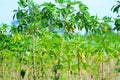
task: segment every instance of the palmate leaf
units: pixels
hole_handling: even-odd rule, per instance
[[[117,31],[120,30],[120,19],[116,19],[115,22],[115,26],[117,27],[114,27],[114,31],[116,28]]]
[[[18,2],[19,6],[24,8],[27,7],[27,0],[19,0]]]
[[[114,12],[117,12],[118,14],[120,6],[120,1],[116,1],[119,2],[110,9]]]
[[[113,12],[117,12],[118,14],[120,6],[120,5],[117,5],[113,10]]]

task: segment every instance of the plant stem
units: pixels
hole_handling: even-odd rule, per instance
[[[109,61],[107,62],[108,72],[108,80],[112,79],[111,78],[110,76],[111,64],[108,64],[112,62],[110,61]],[[109,57],[108,60],[110,60]]]
[[[43,65],[43,61],[41,57],[41,80],[44,80],[44,74]]]
[[[64,39],[64,35],[62,35],[62,40],[61,44],[60,51],[58,58],[58,63],[56,67],[55,74],[55,80],[59,80],[59,77],[60,73],[59,75],[58,70],[60,66],[61,61],[61,57],[63,53],[63,49]]]
[[[78,51],[78,80],[81,80],[80,68],[80,55]]]
[[[35,61],[35,57],[34,44],[35,40],[34,39],[34,35],[32,35],[33,40],[32,45],[32,56],[33,64],[32,62],[33,68],[33,79],[36,80],[36,66]]]
[[[2,49],[2,80],[4,80],[4,56],[3,58],[4,54]]]
[[[102,63],[101,67],[102,73],[101,80],[103,80],[103,53],[102,56]]]
[[[68,60],[68,80],[70,80],[70,62]]]

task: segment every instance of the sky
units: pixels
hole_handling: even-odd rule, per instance
[[[91,15],[97,15],[101,18],[105,16],[117,17],[116,16],[116,14],[111,11],[112,6],[116,4],[116,0],[79,0],[81,1],[89,7],[89,11]],[[18,8],[17,5],[18,7],[17,1],[19,0],[0,0],[0,24],[5,23],[9,24],[10,25],[12,21],[12,17],[14,13],[13,14],[13,10]],[[55,0],[33,0],[37,3],[41,3],[40,4],[44,2],[52,2]]]

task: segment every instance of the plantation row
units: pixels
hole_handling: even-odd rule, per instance
[[[52,33],[46,30],[42,30],[44,31],[38,35],[34,36],[30,35],[25,35],[18,33],[11,35],[1,35],[2,40],[0,42],[0,56],[1,62],[0,67],[1,75],[1,79],[6,80],[23,80],[21,79],[28,80],[33,80],[34,78],[37,80],[88,80],[119,80],[120,64],[120,37],[116,34],[112,32],[108,32],[103,34],[91,34],[83,36],[77,35],[70,35],[70,38],[64,36],[64,35],[60,36],[60,35],[56,33]]]

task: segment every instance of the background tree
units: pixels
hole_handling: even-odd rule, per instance
[[[117,4],[114,5],[111,9],[115,14],[115,11],[118,15],[116,19],[115,20],[115,25],[114,30],[115,30],[119,31],[120,29],[120,22],[119,13],[120,5],[120,1],[118,0],[117,0]]]
[[[62,28],[67,32],[73,33],[77,27],[79,30],[83,30],[81,29],[85,28],[86,32],[92,31],[96,26],[98,23],[98,21],[97,16],[91,16],[88,11],[88,7],[80,1],[62,0],[58,0],[54,1],[57,3],[46,3],[48,2],[39,5],[34,3],[32,0],[19,0],[18,3],[19,5],[18,10],[14,10],[15,13],[13,17],[15,20],[15,16],[19,23],[18,30],[23,31],[27,26],[31,24],[36,23],[35,25],[39,26],[39,28],[37,27],[38,30],[40,30],[40,28],[45,28],[47,27],[50,31],[54,32],[56,30],[54,29],[58,29]]]

